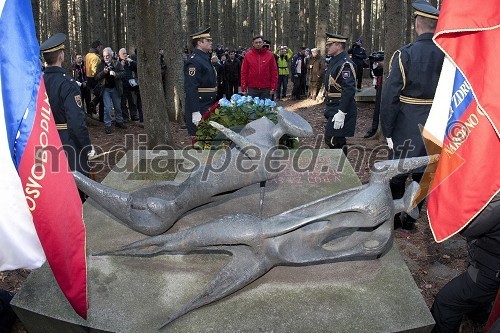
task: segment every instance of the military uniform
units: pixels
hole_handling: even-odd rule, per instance
[[[72,171],[78,171],[85,175],[89,175],[88,155],[92,148],[86,123],[86,118],[82,106],[82,100],[79,87],[73,79],[67,75],[62,67],[56,66],[48,66],[45,70],[43,76],[47,93],[58,132],[65,151],[67,155],[69,166]],[[54,44],[63,45],[66,36],[62,34],[55,34],[39,47],[44,53],[53,52]]]
[[[217,73],[210,60],[209,54],[200,50],[195,48],[187,60],[184,67],[186,101],[185,114],[185,122],[189,134],[193,136],[196,134],[196,127],[192,121],[192,113],[199,112],[203,115],[216,102],[217,90]]]
[[[437,85],[444,57],[443,53],[432,41],[433,33],[425,33],[417,37],[417,41],[405,46],[395,52],[390,63],[390,71],[383,88],[380,114],[383,134],[387,138],[392,138],[394,145],[394,158],[414,157],[427,155],[425,147],[420,131],[419,125],[425,125],[430,110]],[[402,149],[406,140],[410,140],[411,145],[415,147],[415,150]]]
[[[324,115],[328,120],[326,125],[325,136],[325,142],[331,148],[342,148],[345,144],[345,137],[352,137],[355,131],[356,123],[357,109],[354,97],[356,91],[355,84],[356,86],[355,66],[351,59],[350,59],[345,51],[335,56],[331,57],[326,72],[324,82],[326,89],[326,107]],[[345,118],[344,126],[338,129],[334,129],[333,116],[340,110],[347,114]],[[335,144],[336,139],[339,139],[340,145]]]
[[[415,42],[402,47],[394,53],[389,63],[389,73],[383,86],[380,110],[380,120],[383,133],[386,138],[391,138],[393,143],[392,158],[396,159],[421,156],[427,155],[425,145],[418,125],[424,126],[429,114],[442,66],[444,54],[432,41],[433,33],[420,33]],[[419,0],[412,4],[416,16],[437,20],[440,12],[425,1]],[[407,174],[402,174],[392,178],[390,184],[393,199],[400,199],[404,193]],[[395,218],[395,227],[399,227],[400,222],[405,229],[413,229],[415,220],[409,216],[397,214]],[[414,181],[418,182],[422,179],[424,168],[412,171],[411,176]],[[419,208],[424,204],[420,201]]]

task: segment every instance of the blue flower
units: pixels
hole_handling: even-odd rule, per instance
[[[241,95],[237,94],[233,94],[231,97],[231,101],[235,101],[235,102],[241,99],[242,97]]]
[[[276,106],[276,103],[275,102],[270,100],[271,99],[265,99],[265,106],[270,107],[272,108]]]
[[[220,99],[219,101],[219,105],[222,107],[228,107],[232,106],[231,102],[224,97],[225,98]]]

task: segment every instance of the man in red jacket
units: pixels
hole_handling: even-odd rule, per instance
[[[262,36],[257,36],[253,38],[253,48],[244,56],[241,72],[241,88],[242,92],[253,97],[258,97],[262,99],[269,98],[274,94],[277,87],[278,76],[277,65],[273,53],[266,48],[263,47],[264,42]]]

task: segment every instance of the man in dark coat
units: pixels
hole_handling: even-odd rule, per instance
[[[328,119],[325,132],[325,142],[330,148],[343,150],[344,154],[347,154],[346,137],[352,137],[355,131],[356,121],[357,109],[354,97],[356,88],[355,65],[345,52],[347,37],[326,33],[327,37],[326,46],[327,54],[331,57],[325,74],[326,108],[324,115]]]
[[[224,70],[225,80],[227,83],[227,88],[226,97],[229,99],[233,95],[238,93],[239,82],[240,80],[241,62],[234,56],[236,55],[234,50],[229,51],[229,58],[224,64]]]
[[[216,102],[217,90],[217,74],[211,62],[208,52],[212,50],[212,39],[210,36],[210,27],[204,30],[190,35],[194,49],[192,54],[188,58],[184,66],[185,90],[186,99],[185,108],[185,123],[189,134],[193,137],[196,133],[196,127],[204,113],[208,111],[211,106]]]
[[[67,38],[63,33],[58,33],[51,37],[39,47],[47,63],[47,66],[44,72],[44,80],[47,93],[56,125],[64,150],[67,155],[70,170],[79,172],[87,176],[89,175],[88,157],[93,156],[94,152],[91,145],[84,112],[82,108],[82,98],[80,94],[80,89],[77,84],[65,71],[62,67],[64,60],[64,42]],[[84,201],[85,195],[80,191],[81,200]]]
[[[471,318],[480,323],[485,323],[491,310],[491,305],[497,295],[500,285],[500,194],[497,194],[483,210],[470,223],[464,230],[460,232],[462,236],[466,237],[467,241],[470,264],[466,271],[452,280],[442,288],[436,296],[431,312],[436,322],[433,332],[437,333],[448,332],[458,332],[464,315],[468,314]]]
[[[364,62],[367,57],[366,51],[362,46],[362,41],[359,37],[348,51],[348,54],[351,54],[352,58],[353,61],[356,66],[356,70],[357,86],[358,91],[361,90],[362,79],[363,77],[363,72]]]
[[[419,125],[424,126],[430,111],[442,66],[444,54],[432,41],[433,34],[436,27],[439,11],[425,1],[419,1],[412,3],[415,10],[415,30],[418,36],[416,41],[397,50],[390,61],[390,70],[383,86],[380,113],[382,131],[392,152],[393,159],[423,156],[428,155],[420,131]],[[407,174],[395,176],[391,181],[391,189],[394,200],[403,197]],[[404,214],[398,222],[399,216],[395,218],[395,226],[398,227],[400,222],[405,229],[413,229],[415,220]],[[413,180],[420,182],[423,175],[423,169],[412,173]]]

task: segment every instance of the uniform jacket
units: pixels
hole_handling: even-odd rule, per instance
[[[125,72],[122,64],[118,61],[112,59],[111,64],[115,73],[114,80],[115,82],[115,86],[118,91],[120,96],[123,94],[123,85],[122,80],[125,76]],[[108,73],[104,73],[104,68],[108,65],[102,60],[97,67],[97,71],[94,78],[98,81],[98,86],[103,89],[106,85],[106,81],[114,78]]]
[[[366,51],[362,46],[355,44],[348,50],[348,54],[352,54],[352,59],[356,66],[360,66],[363,67],[364,63],[364,59],[366,59],[367,58]]]
[[[424,126],[428,116],[437,85],[444,57],[443,53],[432,41],[433,33],[426,33],[417,37],[415,42],[405,46],[395,52],[390,62],[390,71],[383,85],[380,114],[381,118],[381,125],[384,136],[393,139],[395,159],[403,153],[396,148],[403,145],[405,140],[410,140],[415,149],[407,152],[407,157],[423,156],[427,154],[420,132],[419,125]]]
[[[217,90],[217,74],[210,60],[209,54],[206,53],[198,49],[194,49],[192,54],[188,58],[184,66],[185,90],[186,99],[185,120],[188,131],[190,135],[194,135],[196,130],[194,125],[192,122],[192,113],[197,112],[203,114],[216,102]],[[205,89],[209,89],[206,91],[202,91]],[[211,89],[214,91],[207,91]]]
[[[349,137],[354,135],[356,124],[357,109],[354,97],[356,90],[355,66],[345,51],[331,58],[326,71],[324,81],[326,92],[326,104],[325,117],[328,119],[326,132],[326,136]],[[332,121],[333,117],[339,110],[347,114],[345,120],[344,127],[340,129],[333,129],[333,125]]]
[[[312,57],[312,56],[307,59],[307,67],[309,82],[323,82],[324,78],[325,67],[323,59],[318,55],[316,57]]]
[[[257,89],[268,88],[272,91],[275,91],[277,87],[278,76],[277,65],[273,53],[267,49],[263,48],[259,50],[253,48],[248,52],[247,52],[243,60],[241,72],[241,87],[242,91],[246,92],[248,87]]]
[[[61,125],[67,124],[67,129],[58,130],[64,149],[67,154],[70,169],[88,175],[87,154],[91,149],[89,136],[84,112],[82,109],[82,99],[80,93],[80,89],[76,83],[70,76],[66,75],[63,68],[56,66],[48,66],[44,72],[44,80],[55,123]]]

